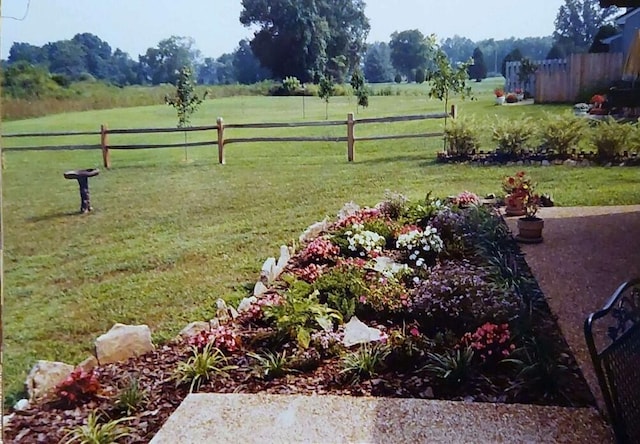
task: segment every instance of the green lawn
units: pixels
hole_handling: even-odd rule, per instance
[[[80,203],[76,183],[62,179],[65,169],[101,167],[100,151],[6,153],[3,176],[5,245],[4,368],[5,391],[10,397],[20,390],[26,374],[37,358],[78,363],[91,351],[93,340],[116,322],[149,324],[158,340],[174,336],[187,321],[211,318],[218,297],[239,298],[256,278],[264,258],[276,254],[281,243],[291,244],[305,227],[329,214],[334,214],[350,199],[362,205],[374,205],[388,188],[421,199],[429,190],[442,197],[467,189],[482,194],[499,191],[502,177],[515,171],[514,167],[477,167],[435,164],[436,152],[443,147],[440,139],[356,143],[356,163],[346,163],[346,143],[312,143],[230,144],[226,151],[227,165],[218,165],[215,146],[191,149],[185,162],[183,149],[112,151],[112,169],[91,180],[92,201],[96,211],[89,215],[75,215]],[[542,192],[550,192],[559,205],[640,204],[640,175],[637,168],[573,168],[558,166],[528,168]],[[175,126],[175,111],[167,105],[66,114],[5,123],[2,132],[97,130],[102,122],[113,128]],[[219,115],[228,123],[302,121],[302,98],[235,97],[206,101],[192,124],[213,124]],[[476,83],[478,101],[457,102],[460,115],[475,115],[487,126],[485,146],[489,148],[490,125],[494,114],[507,118],[541,117],[545,111],[559,112],[570,107],[534,106],[500,107],[493,106],[493,82]],[[371,106],[357,115],[365,117],[437,112],[442,110],[442,104],[423,95],[426,86],[395,86],[402,95],[370,98]],[[357,135],[419,132],[441,129],[442,121],[356,126]],[[344,127],[229,131],[227,137],[262,135],[344,135]],[[345,119],[348,112],[355,109],[355,98],[335,97],[329,105],[330,119]],[[182,141],[182,134],[147,136],[111,136],[111,143]],[[98,136],[83,139],[3,140],[5,147],[20,144],[98,143]],[[324,120],[324,103],[316,97],[305,98],[306,120]],[[215,134],[192,134],[189,140],[206,140]]]

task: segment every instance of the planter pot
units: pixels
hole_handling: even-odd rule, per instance
[[[524,216],[526,213],[524,205],[524,197],[518,196],[507,195],[505,198],[505,216]]]
[[[516,94],[516,96],[518,101],[523,101],[524,99],[524,94]]]
[[[506,97],[504,96],[499,96],[501,97],[496,97],[496,104],[499,105],[503,105],[505,103],[506,99]]]
[[[527,243],[539,243],[543,240],[542,236],[542,232],[544,225],[544,221],[540,218],[535,217],[533,218],[521,218],[517,221],[518,233],[516,240],[520,242]]]

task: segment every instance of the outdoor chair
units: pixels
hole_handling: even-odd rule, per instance
[[[622,284],[610,298],[603,308],[589,315],[584,324],[585,337],[617,442],[622,443],[640,443],[640,277]]]

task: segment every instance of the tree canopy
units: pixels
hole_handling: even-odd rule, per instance
[[[587,51],[593,42],[598,30],[604,25],[610,22],[613,17],[618,13],[618,8],[614,7],[601,8],[599,4],[599,0],[565,0],[563,5],[560,7],[555,20],[555,27],[554,38],[568,53],[575,52],[583,52]]]
[[[395,73],[391,60],[389,46],[383,42],[376,42],[368,46],[364,60],[364,75],[368,82],[373,83],[380,83],[393,81]]]
[[[277,77],[295,76],[305,83],[321,76],[327,74],[337,79],[341,79],[358,64],[362,53],[370,26],[364,11],[365,3],[361,0],[242,0],[242,8],[240,22],[246,26],[259,26],[250,44],[253,52],[263,67],[268,68]]]
[[[414,77],[413,73],[420,68],[424,69],[428,67],[428,61],[430,57],[432,48],[427,39],[418,29],[395,32],[391,35],[391,40],[389,44],[391,52],[391,60],[396,70],[410,79]]]
[[[487,68],[484,60],[484,56],[482,52],[479,47],[476,47],[473,52],[473,64],[469,66],[469,77],[476,80],[478,82],[487,77]]]

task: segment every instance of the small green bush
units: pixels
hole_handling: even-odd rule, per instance
[[[529,118],[515,120],[511,120],[502,118],[497,120],[492,127],[492,139],[498,143],[498,152],[508,154],[515,154],[524,149],[526,144],[534,133],[534,126]]]
[[[577,146],[582,139],[587,134],[588,128],[588,124],[586,120],[568,113],[560,115],[547,113],[545,121],[541,124],[540,135],[543,143],[547,149],[552,151],[557,154],[563,156],[567,155],[570,149]]]
[[[602,159],[611,159],[617,155],[622,154],[631,139],[633,131],[633,126],[626,124],[619,124],[612,118],[608,118],[602,121],[592,129],[592,141],[596,148],[598,156]]]
[[[396,76],[394,78],[395,83],[399,83],[398,84],[402,82],[402,76],[400,74],[396,74]]]
[[[468,155],[475,149],[479,148],[480,144],[479,137],[480,139],[479,128],[474,118],[457,118],[450,120],[449,124],[445,131],[445,138],[448,149],[447,154],[452,155]]]

